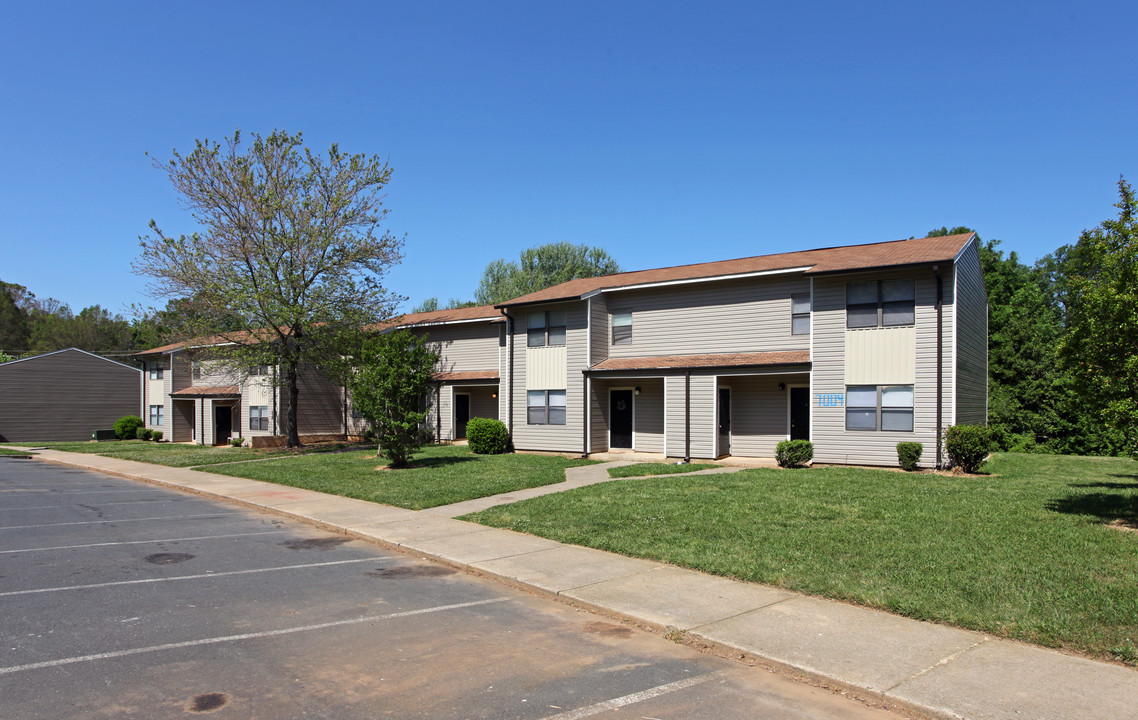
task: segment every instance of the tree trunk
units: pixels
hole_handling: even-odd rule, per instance
[[[287,447],[292,448],[297,448],[301,446],[298,433],[298,394],[299,396],[297,361],[289,360],[286,367],[286,377],[289,401],[286,421]]]

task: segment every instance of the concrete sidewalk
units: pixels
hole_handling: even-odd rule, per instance
[[[846,689],[874,702],[933,717],[985,720],[1113,720],[1138,717],[1138,672],[1124,667],[1080,658],[1033,646],[751,583],[739,582],[655,562],[636,559],[453,519],[456,515],[559,490],[607,481],[606,464],[568,470],[565,483],[422,511],[413,511],[257,481],[90,455],[38,449],[40,459],[180,489],[264,509],[431,558],[644,625],[733,656],[745,656],[815,682]],[[728,472],[739,468],[718,468],[704,472]]]

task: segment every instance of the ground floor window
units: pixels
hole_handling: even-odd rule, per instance
[[[914,388],[910,385],[888,385],[884,386],[848,386],[846,390],[846,430],[857,431],[887,431],[912,432],[914,427]]]
[[[540,390],[527,392],[527,424],[534,425],[566,425],[566,390]]]
[[[164,405],[149,405],[149,424],[153,426],[163,426],[163,419]]]
[[[268,406],[250,406],[249,411],[249,430],[268,430],[269,417],[268,410]]]

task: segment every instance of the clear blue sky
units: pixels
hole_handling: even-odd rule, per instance
[[[471,298],[482,267],[536,244],[563,241],[603,246],[628,270],[817,247],[898,239],[944,225],[969,225],[1031,262],[1113,215],[1119,174],[1138,182],[1138,97],[1134,82],[1137,3],[976,2],[930,3],[871,0],[859,3],[661,2],[155,2],[10,3],[0,30],[0,278],[80,308],[97,303],[119,313],[133,302],[150,302],[130,266],[151,217],[170,232],[194,229],[164,176],[152,168],[145,152],[164,158],[202,137],[220,140],[234,131],[302,130],[310,146],[382,155],[393,167],[387,227],[406,238],[405,260],[388,275],[388,285],[415,303],[428,296]]]

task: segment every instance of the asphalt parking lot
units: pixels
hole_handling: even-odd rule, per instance
[[[581,718],[594,716],[644,718],[896,718],[828,692],[687,648],[617,622],[429,562],[268,514],[106,475],[28,460],[0,459],[0,718],[166,718],[208,715],[219,718]]]

